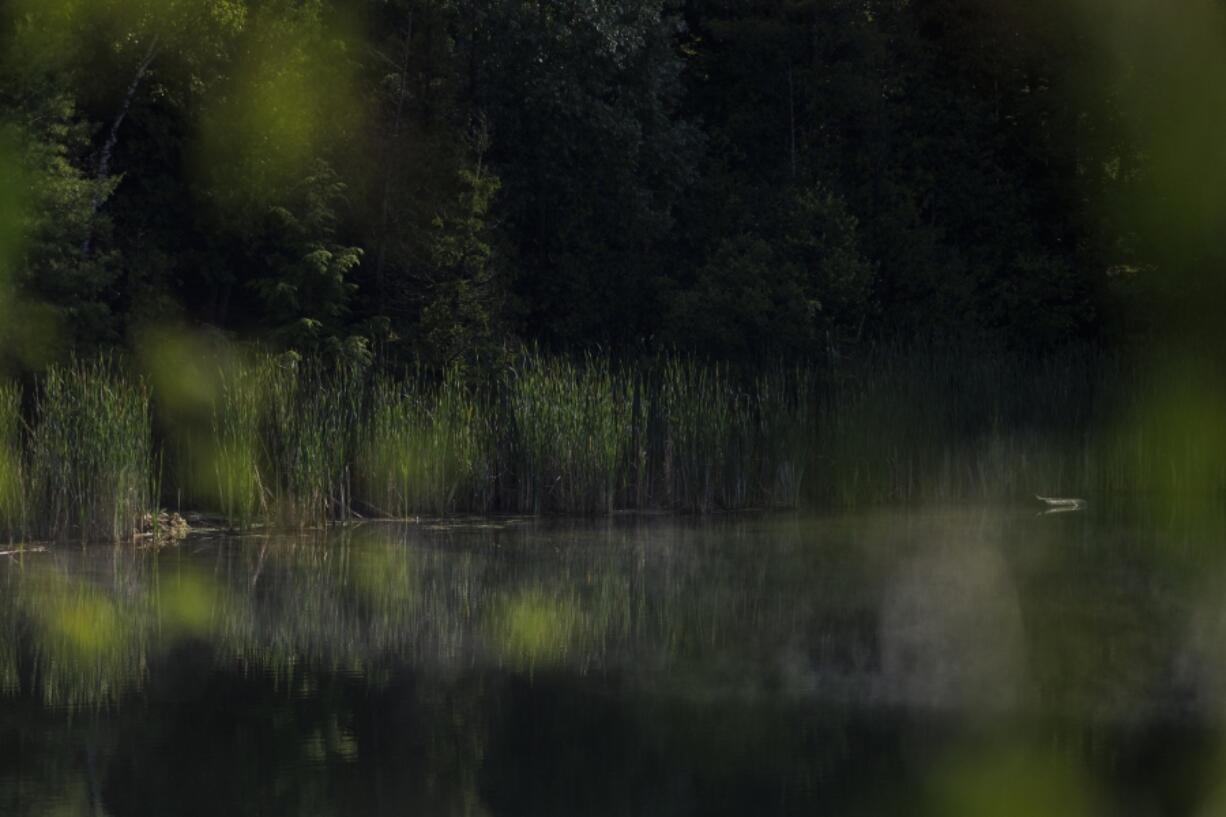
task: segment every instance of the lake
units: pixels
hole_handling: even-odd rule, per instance
[[[62,546],[0,559],[0,815],[885,815],[1202,815],[1226,810],[1226,551],[1216,523],[1102,512],[1039,515],[1030,507],[960,507],[812,515],[630,516],[594,521],[507,518],[365,524],[292,534],[197,535],[169,549]]]

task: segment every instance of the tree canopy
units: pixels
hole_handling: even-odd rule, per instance
[[[959,340],[1043,349],[1085,339],[1122,339],[1215,293],[1214,180],[1223,168],[1188,77],[1224,62],[1211,33],[1199,33],[1178,63],[1162,63],[1153,54],[1174,54],[1181,32],[1212,31],[1222,12],[1211,2],[1181,16],[1145,1],[1126,19],[1092,2],[944,0],[628,0],[592,3],[509,0],[8,0],[0,10],[0,274],[10,354],[30,364],[84,347],[124,344],[151,326],[207,326],[284,347],[364,355],[374,348],[438,363],[491,357],[516,341],[572,350],[598,347],[630,354],[667,346],[732,360],[825,355],[861,341]],[[1138,31],[1160,24],[1156,50],[1141,49]]]

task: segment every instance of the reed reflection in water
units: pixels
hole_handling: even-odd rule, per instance
[[[1201,520],[1182,526],[1092,512],[1039,517],[1031,509],[961,508],[802,517],[620,518],[584,523],[515,519],[360,525],[307,534],[191,538],[175,549],[58,548],[0,559],[0,814],[370,814],[396,813],[517,814],[691,813],[1194,814],[1224,801],[1217,786],[1226,673],[1219,529]]]

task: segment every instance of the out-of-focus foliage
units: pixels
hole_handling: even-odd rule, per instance
[[[1220,213],[1226,205],[1226,151],[1219,136],[1226,125],[1226,44],[1221,36],[1226,24],[1226,8],[1212,0],[1196,0],[1176,5],[1144,0],[1120,6],[1095,0],[1086,0],[1076,5],[1084,16],[1101,22],[1095,29],[1097,46],[1104,54],[1103,82],[1117,108],[1127,139],[1124,150],[1107,157],[1106,171],[1116,183],[1118,194],[1098,203],[1120,227],[1122,252],[1113,276],[1119,287],[1134,298],[1133,307],[1151,315],[1163,333],[1193,338],[1198,345],[1211,344],[1219,353],[1226,344],[1219,317],[1226,300],[1226,278],[1221,274],[1226,257],[1221,239]]]
[[[298,185],[304,176],[313,175],[312,165],[358,124],[352,81],[354,41],[345,35],[344,21],[328,14],[327,4],[316,0],[306,3],[275,1],[253,4],[240,34],[227,43],[229,51],[216,87],[203,99],[196,172],[203,176],[223,216],[238,221],[249,215],[248,207],[277,203],[279,194]]]
[[[930,813],[944,817],[1018,817],[1037,814],[1059,814],[1071,817],[1088,817],[1098,813],[1084,775],[1071,758],[1025,746],[1001,746],[970,752],[949,763],[933,777],[934,800]]]
[[[529,670],[565,661],[567,653],[583,635],[588,635],[583,631],[587,623],[583,611],[574,599],[554,597],[534,588],[530,588],[518,595],[504,600],[499,604],[490,624],[491,637],[503,659],[512,666]]]
[[[606,805],[618,813],[741,815],[776,809],[805,813],[991,817],[1115,815],[1169,803],[1181,813],[1213,814],[1222,803],[1217,691],[1222,677],[1220,530],[1195,535],[1210,548],[1193,558],[1155,559],[1185,538],[1166,521],[1150,527],[1105,514],[1050,518],[1007,510],[945,506],[939,509],[725,519],[712,524],[643,518],[609,523],[509,520],[347,526],[323,533],[210,539],[172,553],[133,549],[67,549],[0,562],[0,691],[10,751],[21,748],[21,780],[0,790],[7,811],[66,799],[65,789],[89,770],[78,758],[96,746],[95,780],[111,811],[177,815],[207,805],[210,813],[367,813],[393,802],[409,813],[484,813],[465,806],[504,791],[518,813],[583,813]],[[993,624],[1004,606],[1015,610],[1003,645]],[[979,569],[958,571],[965,556]]]

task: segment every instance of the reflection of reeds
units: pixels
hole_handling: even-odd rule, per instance
[[[97,574],[78,574],[45,560],[32,560],[23,565],[20,579],[11,583],[1,606],[5,623],[0,626],[0,691],[19,689],[23,684],[39,691],[45,703],[56,706],[89,707],[112,703],[142,683],[156,645],[187,638],[204,638],[212,635],[219,611],[235,605],[225,590],[206,575],[181,564],[160,574],[156,559],[146,551],[133,550],[108,558],[106,566],[95,565],[110,581],[97,581]],[[25,660],[32,662],[33,672],[21,678],[17,657],[26,638],[31,649]]]
[[[288,688],[322,668],[366,673],[376,683],[408,665],[453,678],[494,665],[525,672],[599,669],[683,692],[723,689],[808,692],[932,706],[935,702],[987,713],[1038,700],[1053,711],[1133,719],[1169,703],[1186,715],[1185,679],[1166,672],[1174,650],[1208,673],[1216,666],[1218,631],[1197,632],[1198,652],[1185,652],[1186,605],[1170,603],[1170,593],[1191,589],[1185,567],[1210,563],[1125,558],[1121,572],[1095,569],[1139,542],[1158,555],[1170,542],[1171,528],[1098,527],[1087,537],[1080,528],[994,512],[942,510],[934,513],[878,512],[695,525],[664,520],[433,525],[367,525],[251,539],[216,540],[204,551],[171,559],[150,549],[72,550],[27,557],[20,568],[0,571],[0,694],[17,679],[55,704],[105,704],[144,682],[147,673],[172,671],[182,656],[175,647],[187,638],[218,668],[269,671]],[[1022,546],[1040,562],[1038,574],[1017,575],[1005,557]],[[1020,649],[1026,657],[1025,677],[1014,677]],[[1137,593],[1136,579],[1154,578],[1150,591]],[[1108,639],[1113,650],[1091,649]]]

